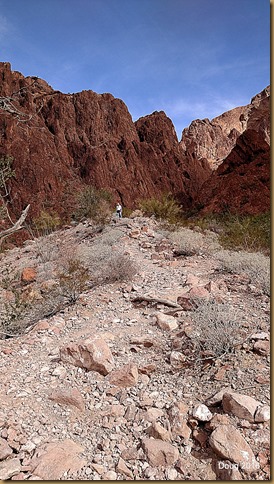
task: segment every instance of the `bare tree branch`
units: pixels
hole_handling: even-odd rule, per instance
[[[13,226],[7,229],[0,232],[0,239],[2,239],[23,228],[23,224],[27,216],[30,205],[28,205],[23,211],[19,219],[15,222]]]

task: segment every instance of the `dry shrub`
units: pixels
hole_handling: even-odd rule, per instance
[[[196,308],[192,314],[192,318],[195,329],[195,333],[192,338],[199,355],[205,353],[213,357],[219,357],[228,352],[232,352],[235,347],[241,340],[240,330],[239,328],[241,319],[237,310],[233,307],[224,303],[218,303],[212,299],[213,300],[199,301]]]
[[[260,253],[238,252],[224,250],[217,253],[216,258],[220,261],[222,271],[238,274],[246,274],[250,278],[250,282],[255,285],[259,285],[264,293],[265,294],[270,296],[270,258]]]
[[[90,278],[88,269],[84,266],[80,260],[74,257],[69,257],[62,263],[62,270],[58,272],[57,277],[62,297],[63,295],[70,304],[75,303],[79,297],[81,293],[88,289],[89,285],[88,285]]]
[[[102,269],[101,276],[104,282],[108,283],[112,283],[118,281],[126,281],[131,280],[136,273],[137,272],[137,268],[134,262],[127,256],[123,254],[117,253],[113,253]]]
[[[187,228],[183,228],[175,232],[171,233],[169,237],[176,246],[176,250],[180,255],[191,256],[189,255],[199,254],[204,243],[204,238],[202,234]]]

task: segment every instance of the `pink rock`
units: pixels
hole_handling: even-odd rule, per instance
[[[254,416],[258,406],[261,403],[251,397],[237,393],[232,392],[230,393],[224,393],[222,403],[223,408],[225,412],[233,414],[242,419],[244,419],[250,422],[254,422]]]
[[[147,459],[150,465],[154,467],[165,466],[171,466],[177,461],[179,457],[179,453],[178,449],[169,443],[158,439],[148,438],[142,441],[142,446]]]
[[[21,274],[21,281],[26,284],[29,283],[33,282],[36,280],[37,274],[36,269],[33,267],[27,267],[25,268],[24,268]]]
[[[5,458],[9,456],[14,452],[8,444],[6,440],[0,437],[0,460],[7,459]]]
[[[174,330],[178,328],[178,324],[176,318],[172,316],[164,314],[160,312],[158,312],[157,314],[156,312],[156,317],[157,323],[160,328],[164,330],[170,331]]]
[[[69,344],[60,349],[60,356],[62,361],[88,370],[89,371],[96,371],[103,375],[107,375],[114,367],[114,360],[111,352],[106,342],[98,335],[82,342]]]
[[[238,430],[232,425],[221,425],[213,431],[209,439],[209,443],[215,452],[224,459],[227,459],[238,464],[240,469],[244,469],[248,473],[252,472],[258,469],[258,464],[252,450],[249,445]]]
[[[270,351],[270,342],[266,340],[259,340],[255,342],[253,348],[254,352],[255,352],[263,356],[265,356],[269,355]]]
[[[114,370],[108,375],[108,379],[110,383],[120,387],[130,387],[136,385],[138,382],[138,370],[137,366],[131,363],[129,363],[120,368],[116,370]]]
[[[53,401],[62,405],[68,405],[77,407],[79,410],[83,411],[85,408],[85,403],[80,391],[76,388],[59,389],[61,388],[52,390],[49,396],[49,399]]]
[[[64,473],[69,471],[72,473],[79,471],[86,463],[85,459],[80,459],[79,454],[85,451],[83,447],[69,439],[65,439],[67,440],[48,443],[37,449],[35,454],[31,461],[32,472],[44,480],[59,480],[63,477]]]

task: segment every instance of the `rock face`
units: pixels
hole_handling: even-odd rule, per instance
[[[211,176],[202,187],[198,200],[203,207],[202,213],[219,212],[229,210],[233,212],[242,213],[258,214],[270,210],[270,104],[269,89],[265,89],[261,94],[253,98],[250,109],[245,131],[237,138],[235,145],[223,162]]]
[[[269,99],[270,93],[270,86],[257,95],[253,97],[250,104],[238,107],[224,113],[210,120],[206,118],[202,120],[199,119],[192,121],[189,127],[183,130],[180,145],[187,157],[200,160],[206,159],[213,170],[217,169],[235,146],[238,138],[248,127],[254,120],[254,110],[260,107],[263,99]],[[269,123],[269,111],[268,116],[264,117],[260,113],[256,119],[255,126],[260,126],[260,130],[264,132],[264,136],[269,145],[270,138]]]
[[[42,79],[35,77],[24,77],[21,73],[11,70],[10,63],[0,63],[0,156],[12,155],[15,176],[9,183],[10,197],[12,201],[12,215],[18,216],[26,205],[30,204],[29,220],[39,214],[42,209],[49,211],[54,210],[62,217],[69,216],[73,210],[74,193],[88,184],[107,190],[126,207],[133,208],[140,199],[158,197],[170,191],[180,202],[185,211],[202,204],[209,211],[222,210],[221,199],[226,204],[242,211],[263,211],[269,204],[269,88],[256,96],[248,106],[237,108],[212,120],[196,120],[183,133],[183,140],[179,143],[171,120],[161,111],[141,118],[134,123],[125,104],[108,93],[98,94],[91,90],[73,94],[65,94],[54,90]],[[211,177],[212,170],[221,163],[219,167]]]
[[[202,183],[211,171],[204,163],[199,168],[190,166],[181,149],[171,120],[161,111],[140,119],[134,124],[126,105],[119,99],[114,98],[111,94],[98,94],[90,90],[74,94],[65,94],[54,90],[44,81],[36,77],[25,77],[18,72],[13,72],[9,63],[0,63],[0,98],[12,97],[12,107],[8,105],[8,110],[3,108],[4,104],[0,103],[0,129],[2,134],[0,144],[0,156],[9,155],[14,158],[15,179],[11,181],[11,194],[15,211],[19,212],[26,204],[31,203],[30,216],[39,213],[42,207],[55,210],[60,214],[66,212],[70,206],[71,196],[75,190],[88,184],[107,189],[126,206],[130,207],[139,199],[160,195],[164,192],[171,192],[187,205],[194,194],[190,195],[192,188],[192,177]]]

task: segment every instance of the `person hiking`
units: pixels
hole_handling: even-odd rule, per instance
[[[116,213],[118,217],[118,218],[122,218],[122,207],[120,203],[118,202],[116,206]]]

